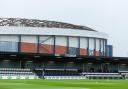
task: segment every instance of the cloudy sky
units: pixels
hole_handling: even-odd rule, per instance
[[[25,18],[29,18],[47,20],[53,20],[58,21],[67,22],[80,25],[84,25],[97,30],[101,32],[104,32],[108,34],[109,35],[108,42],[114,46],[114,56],[128,56],[128,12],[128,0],[0,0],[0,17],[12,17]]]

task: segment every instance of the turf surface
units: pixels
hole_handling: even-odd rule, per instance
[[[0,80],[0,89],[128,89],[128,80]]]

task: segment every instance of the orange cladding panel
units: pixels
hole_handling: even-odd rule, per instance
[[[39,53],[44,53],[53,54],[54,46],[52,45],[42,44],[44,45],[40,45],[39,48]]]
[[[87,49],[81,48],[80,49],[80,55],[87,55]]]
[[[37,44],[33,43],[28,43],[22,42],[21,45],[21,52],[26,52],[33,53],[37,53]]]
[[[56,44],[55,49],[55,53],[58,54],[66,54],[67,52],[67,48],[64,46],[57,46]]]

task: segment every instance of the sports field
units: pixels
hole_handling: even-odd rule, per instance
[[[128,80],[0,80],[0,89],[128,89]]]

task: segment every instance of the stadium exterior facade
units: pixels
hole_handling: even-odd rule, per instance
[[[106,54],[107,36],[105,33],[101,33],[86,27],[78,26],[77,27],[79,28],[75,28],[75,25],[73,26],[69,24],[60,23],[46,22],[40,21],[41,25],[46,25],[49,23],[49,27],[38,27],[39,22],[32,20],[25,20],[21,21],[21,19],[17,19],[15,22],[15,19],[10,19],[4,20],[3,18],[3,23],[1,27],[0,28],[0,40],[1,42],[0,51],[7,52],[15,52],[34,53],[44,53],[48,54],[65,55],[74,56],[78,55],[95,56],[105,56]],[[30,22],[30,26],[28,25]],[[53,23],[53,27],[51,26]],[[62,25],[63,27],[60,26]]]
[[[1,18],[0,21],[0,52],[1,54],[0,59],[1,57],[0,66],[0,71],[1,71],[5,70],[2,68],[6,68],[9,72],[11,69],[10,75],[14,75],[16,74],[12,72],[12,69],[20,69],[27,72],[23,73],[25,74],[29,72],[30,72],[30,75],[34,73],[38,76],[40,77],[45,76],[56,75],[54,76],[60,75],[58,76],[65,75],[78,75],[83,72],[116,72],[121,69],[125,69],[128,67],[121,67],[123,66],[118,63],[112,61],[114,60],[108,60],[111,59],[107,56],[107,38],[108,38],[107,34],[99,32],[90,28],[84,26],[80,26],[66,23],[52,21],[40,20],[23,19],[15,18]],[[0,72],[2,76],[9,73],[4,72]],[[113,65],[107,66],[111,63],[115,65]],[[19,72],[19,76],[20,74],[22,75],[23,74]],[[109,58],[107,61],[106,59],[108,58]]]

